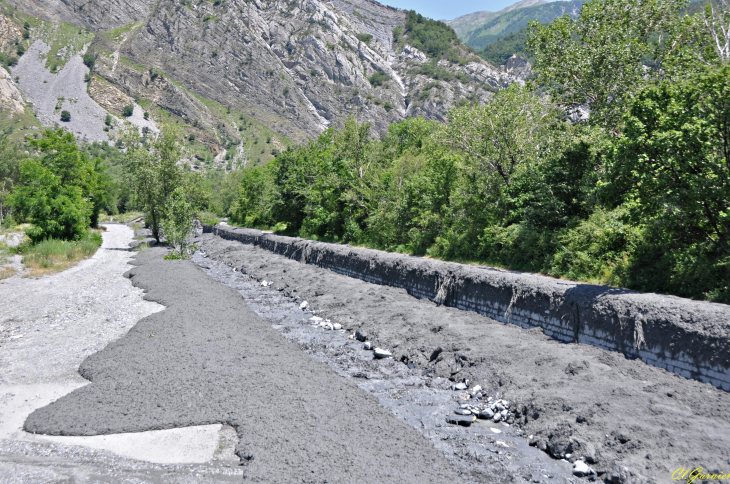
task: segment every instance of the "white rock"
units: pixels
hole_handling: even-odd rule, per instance
[[[266,287],[267,285],[267,281],[265,280],[261,282],[261,286]]]
[[[374,355],[375,357],[380,359],[384,358],[388,358],[392,356],[392,353],[384,349],[377,347],[374,350]]]
[[[324,328],[327,330],[332,330],[334,329],[332,324],[330,323],[325,323]]]
[[[475,394],[482,390],[482,387],[479,385],[475,385],[477,386],[472,387],[471,392]]]
[[[577,460],[574,465],[573,474],[579,477],[582,477],[590,475],[594,473],[593,469],[591,469],[583,460]]]
[[[308,320],[314,322],[319,322],[323,320],[322,318],[315,316],[312,317]]]
[[[307,308],[308,308],[309,304],[307,301],[305,301],[300,304],[300,309],[303,310]]]
[[[334,330],[340,330],[342,329],[342,325],[338,323],[334,323],[333,326]]]
[[[368,351],[372,349],[372,345],[371,342],[367,341],[363,344],[363,349],[368,350]]]

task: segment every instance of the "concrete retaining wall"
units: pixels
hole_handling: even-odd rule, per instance
[[[541,327],[547,335],[564,342],[579,342],[622,353],[632,358],[639,358],[647,363],[730,391],[730,306],[566,281],[530,274],[431,260],[423,258],[280,236],[250,229],[234,228],[227,226],[205,226],[204,232],[213,233],[223,238],[257,246],[287,257],[372,283],[403,288],[416,298],[427,298],[441,304],[479,313],[502,322],[516,324],[526,328]]]

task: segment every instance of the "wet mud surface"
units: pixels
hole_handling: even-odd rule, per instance
[[[669,482],[674,469],[702,467],[707,472],[730,473],[730,394],[706,384],[690,380],[616,353],[581,344],[566,344],[550,339],[538,329],[526,330],[472,313],[444,307],[409,296],[405,290],[371,284],[279,256],[265,250],[205,234],[195,241],[212,261],[195,258],[215,278],[237,289],[253,309],[295,344],[374,394],[385,408],[430,439],[465,480],[475,482],[581,480],[570,476],[571,465],[560,460],[584,459],[596,472],[598,480],[613,482]],[[478,421],[467,429],[447,424],[445,419],[460,403],[449,385],[466,379],[483,387],[488,396],[508,399],[516,413],[511,426]],[[306,300],[316,315],[342,325],[342,332],[313,328],[298,305]],[[378,360],[347,336],[355,332],[394,355],[392,360]],[[260,283],[263,279],[273,284],[265,289]],[[503,431],[495,435],[491,428]]]

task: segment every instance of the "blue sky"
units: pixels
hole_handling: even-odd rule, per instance
[[[459,16],[478,11],[488,10],[489,11],[497,11],[515,3],[520,0],[379,0],[381,3],[399,8],[413,10],[425,16],[439,20],[443,19],[450,20]]]

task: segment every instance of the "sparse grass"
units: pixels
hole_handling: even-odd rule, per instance
[[[45,275],[60,272],[93,255],[98,249],[102,242],[101,231],[90,230],[85,237],[77,241],[66,241],[54,239],[49,239],[34,245],[29,243],[23,244],[18,247],[18,252],[23,256],[22,262],[29,271],[27,275],[31,277]]]
[[[72,56],[80,52],[86,44],[90,43],[94,38],[94,34],[86,31],[65,22],[46,22],[41,20],[33,19],[28,21],[33,26],[32,31],[32,39],[41,39],[51,47],[46,57],[46,67],[49,68],[56,66],[56,70],[60,70]]]
[[[8,266],[10,267],[5,267],[1,269],[0,270],[0,280],[6,279],[11,277],[15,275],[16,271],[14,267]]]

